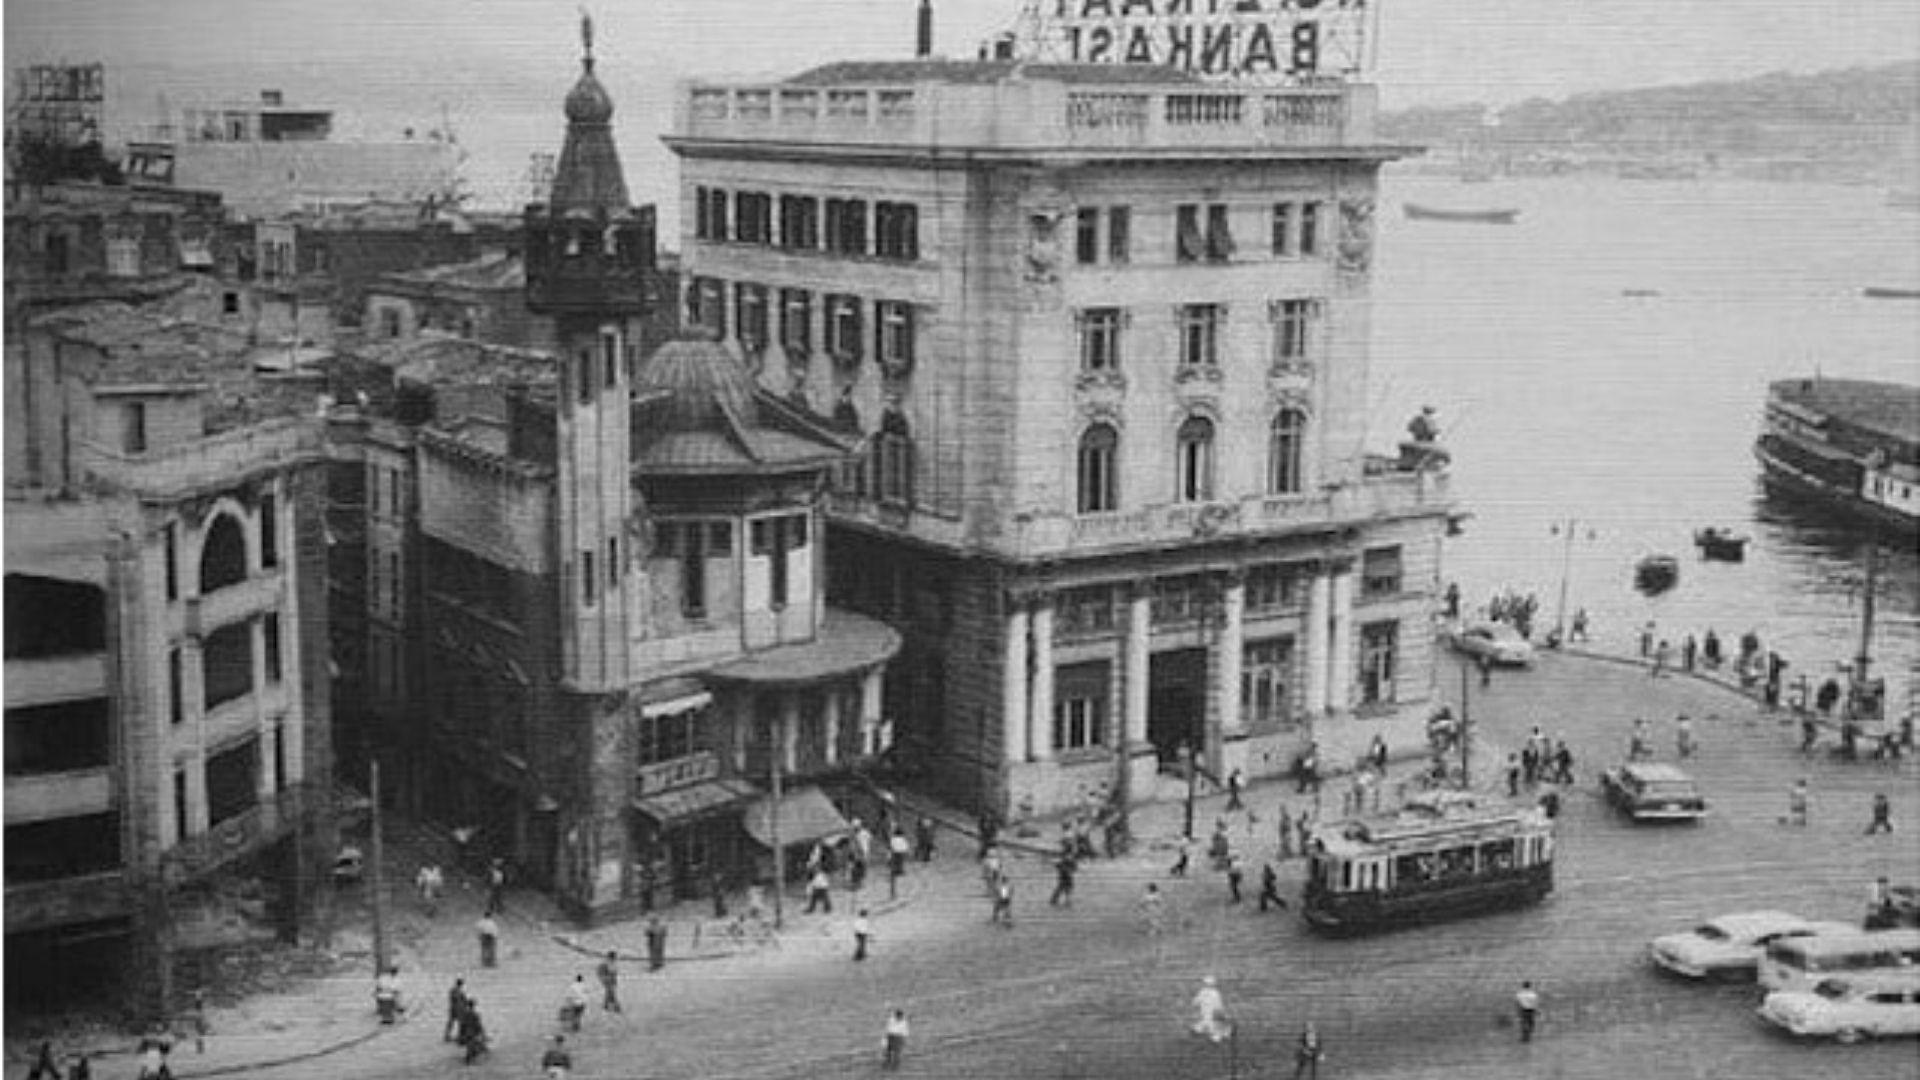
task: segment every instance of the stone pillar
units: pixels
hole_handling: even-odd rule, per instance
[[[823,695],[824,731],[825,744],[824,751],[824,762],[830,768],[838,764],[838,746],[840,726],[842,721],[840,714],[841,698],[840,688],[836,686],[827,688]]]
[[[1128,753],[1148,742],[1148,714],[1150,665],[1151,615],[1151,595],[1149,589],[1143,584],[1136,587],[1130,599],[1125,658],[1125,738],[1123,751]]]
[[[1328,667],[1328,697],[1327,708],[1329,712],[1344,712],[1350,709],[1354,679],[1353,588],[1355,576],[1350,567],[1333,574],[1331,581],[1331,612],[1329,621],[1330,643],[1330,661]]]
[[[251,663],[254,674],[254,692],[250,695],[255,715],[254,724],[257,734],[258,751],[255,778],[257,799],[263,805],[272,802],[274,795],[274,745],[277,741],[272,720],[266,708],[268,695],[282,688],[269,685],[266,676],[266,658],[264,617],[256,616],[250,620]]]
[[[1055,608],[1052,597],[1047,595],[1036,605],[1031,616],[1032,646],[1032,681],[1030,701],[1028,754],[1031,760],[1036,762],[1049,761],[1053,755],[1055,696],[1053,645]]]
[[[861,723],[863,734],[863,747],[868,748],[868,753],[877,754],[885,748],[880,745],[880,736],[883,720],[883,677],[881,668],[876,667],[862,676],[861,695]]]
[[[1328,698],[1329,631],[1331,584],[1329,574],[1323,570],[1316,573],[1310,585],[1306,619],[1305,696],[1302,709],[1310,720],[1326,713]]]
[[[1227,578],[1223,595],[1221,631],[1216,646],[1219,651],[1217,667],[1220,726],[1223,734],[1230,736],[1241,734],[1245,731],[1242,696],[1242,675],[1244,640],[1245,575],[1236,571]]]
[[[1014,606],[1006,619],[1003,664],[1003,752],[1007,763],[1019,763],[1025,760],[1028,743],[1028,650],[1029,616],[1024,607]]]

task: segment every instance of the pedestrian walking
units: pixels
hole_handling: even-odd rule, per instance
[[[935,853],[935,828],[933,823],[927,816],[920,816],[916,824],[915,847],[918,861],[923,863],[930,862]]]
[[[1635,718],[1629,741],[1629,761],[1649,760],[1654,756],[1647,721],[1643,718]]]
[[[1308,1022],[1297,1042],[1295,1053],[1296,1064],[1295,1079],[1317,1080],[1319,1063],[1324,1057],[1324,1051],[1320,1037],[1313,1022]]]
[[[1891,834],[1893,830],[1889,797],[1883,792],[1876,792],[1872,798],[1871,821],[1865,832],[1867,836],[1883,831]]]
[[[1229,774],[1227,782],[1228,798],[1226,810],[1235,811],[1243,809],[1242,796],[1244,785],[1244,777],[1242,771],[1236,767]]]
[[[1642,626],[1639,637],[1639,650],[1641,658],[1651,658],[1653,654],[1656,623],[1649,621]]]
[[[1489,657],[1483,654],[1476,657],[1476,664],[1479,674],[1479,684],[1482,689],[1489,688],[1491,683],[1492,665]]]
[[[1522,766],[1518,754],[1510,753],[1506,763],[1506,777],[1510,797],[1518,797],[1522,771]]]
[[[1279,893],[1277,870],[1271,862],[1263,864],[1259,900],[1259,910],[1264,913],[1268,910],[1271,903],[1284,911],[1289,906]]]
[[[1671,647],[1668,641],[1663,638],[1656,645],[1653,656],[1653,661],[1650,671],[1650,678],[1658,678],[1664,676],[1669,663],[1671,654]]]
[[[904,875],[910,852],[910,844],[904,832],[896,825],[888,840],[889,899],[897,898],[897,882]]]
[[[67,1080],[92,1080],[91,1066],[89,1057],[84,1052],[75,1052],[68,1057],[68,1065]]]
[[[506,874],[503,859],[495,858],[490,863],[487,872],[488,894],[486,910],[489,914],[497,913],[503,910]]]
[[[1518,1014],[1520,1041],[1524,1043],[1532,1040],[1540,1013],[1540,998],[1530,981],[1524,981],[1515,995],[1515,1006]]]
[[[665,962],[668,937],[668,927],[656,913],[649,916],[646,934],[648,953],[648,971],[658,971],[663,969]]]
[[[50,1041],[42,1040],[31,1067],[26,1080],[61,1080],[61,1072],[55,1060]]]
[[[1714,629],[1708,628],[1703,638],[1702,645],[1702,656],[1707,666],[1711,669],[1717,669],[1722,659],[1722,649],[1719,637]]]
[[[990,848],[982,861],[982,874],[985,890],[990,897],[994,895],[998,883],[1004,875],[1003,860],[999,848]]]
[[[1819,725],[1815,718],[1810,715],[1801,718],[1801,740],[1800,751],[1803,756],[1810,753],[1817,743],[1819,735]]]
[[[469,999],[465,987],[463,978],[456,978],[448,991],[447,1000],[447,1017],[443,1032],[443,1042],[452,1042],[458,1034],[461,1020],[468,1007]]]
[[[380,1023],[384,1025],[395,1024],[402,1009],[401,996],[401,986],[397,967],[390,966],[379,973],[376,979],[374,993],[376,1008]]]
[[[868,862],[857,849],[852,854],[850,859],[848,888],[852,892],[859,892],[862,888],[868,871]]]
[[[540,1065],[546,1080],[565,1080],[573,1065],[571,1056],[565,1047],[565,1039],[563,1035],[555,1034],[551,1045],[542,1056]]]
[[[1557,782],[1563,784],[1571,784],[1573,780],[1573,768],[1574,760],[1573,755],[1564,737],[1558,739],[1554,753],[1554,758]]]
[[[852,925],[852,930],[855,941],[854,962],[864,961],[867,957],[870,943],[872,939],[872,931],[867,908],[858,911]]]
[[[1165,897],[1160,892],[1156,883],[1148,882],[1142,897],[1138,904],[1146,931],[1151,936],[1157,936],[1162,933],[1165,927]]]
[[[609,950],[596,968],[596,975],[603,989],[603,1011],[619,1013],[623,1011],[618,995],[618,958],[616,950]]]
[[[1690,718],[1685,714],[1680,714],[1676,723],[1676,747],[1678,755],[1681,759],[1691,758],[1697,749]]]
[[[1284,861],[1293,858],[1293,822],[1289,811],[1283,802],[1278,809],[1278,822],[1279,858]]]
[[[1295,822],[1297,852],[1303,858],[1309,854],[1309,847],[1311,832],[1311,826],[1308,811],[1304,808],[1296,815]]]
[[[192,992],[189,1022],[195,1038],[195,1054],[205,1054],[206,1039],[211,1030],[206,1004],[205,989],[197,988]]]
[[[904,1009],[894,1008],[885,1024],[883,1044],[883,1069],[890,1071],[898,1070],[900,1066],[906,1044],[910,1034],[910,1025]]]
[[[999,923],[1010,929],[1013,925],[1013,885],[1009,876],[1001,874],[994,891],[990,922]]]
[[[853,833],[854,856],[861,862],[870,862],[872,858],[872,849],[873,833],[861,818],[856,817],[853,821],[854,828]]]
[[[590,1000],[590,995],[582,974],[576,973],[575,980],[566,988],[561,1009],[561,1017],[564,1025],[570,1032],[577,1032],[581,1030],[582,1021]]]
[[[831,883],[824,866],[815,869],[807,884],[808,902],[803,914],[811,914],[819,910],[831,915],[832,909],[830,891]]]
[[[1781,824],[1788,824],[1803,827],[1807,826],[1809,821],[1809,798],[1808,783],[1805,778],[1800,778],[1789,791],[1787,814],[1781,820]]]
[[[1242,861],[1239,855],[1235,854],[1229,856],[1227,864],[1226,875],[1230,897],[1228,903],[1237,904],[1242,901],[1242,887],[1244,872]]]
[[[1231,1036],[1232,1025],[1214,975],[1203,976],[1201,988],[1196,992],[1192,1003],[1196,1018],[1190,1028],[1192,1034],[1202,1036],[1217,1044],[1223,1042]]]
[[[1296,793],[1305,793],[1311,790],[1317,791],[1319,786],[1318,773],[1319,764],[1317,743],[1310,743],[1308,747],[1296,761],[1295,768],[1297,784]]]
[[[1584,607],[1576,610],[1573,616],[1569,633],[1569,642],[1589,642],[1588,623],[1588,615]]]
[[[469,997],[458,1026],[457,1042],[464,1050],[464,1064],[470,1065],[488,1052],[487,1038],[482,1017],[476,999]]]
[[[1177,853],[1176,858],[1169,870],[1169,876],[1175,878],[1184,878],[1189,870],[1192,845],[1191,837],[1182,836],[1177,843]]]
[[[1071,906],[1072,893],[1075,885],[1076,860],[1069,854],[1063,853],[1055,860],[1056,878],[1056,885],[1049,899],[1049,906]]]
[[[137,1049],[140,1056],[139,1080],[172,1080],[169,1057],[172,1047],[172,1039],[163,1026],[155,1025],[148,1035],[142,1038]]]
[[[485,968],[497,967],[498,944],[500,929],[492,914],[489,910],[475,923],[479,942],[481,966]]]
[[[1369,747],[1368,759],[1373,768],[1384,777],[1388,766],[1389,751],[1388,745],[1382,734],[1376,732]]]

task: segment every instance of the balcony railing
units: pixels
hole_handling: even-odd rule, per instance
[[[694,754],[657,763],[639,766],[637,777],[637,795],[644,797],[699,781],[717,778],[720,772],[718,757],[709,751],[701,751]]]
[[[1094,89],[1039,78],[979,84],[925,83],[880,86],[794,87],[781,84],[684,84],[678,93],[675,138],[766,139],[801,143],[980,147],[1033,152],[1070,148],[1303,148],[1365,145],[1374,141],[1375,91],[1370,85],[1352,84],[1245,91],[1195,89],[1190,83],[1122,90]]]

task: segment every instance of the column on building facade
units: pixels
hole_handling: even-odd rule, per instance
[[[1349,566],[1332,575],[1330,587],[1331,607],[1329,621],[1328,712],[1343,712],[1350,708],[1354,681],[1353,587],[1355,575]]]
[[[1024,607],[1015,606],[1006,619],[1003,666],[1003,748],[1005,759],[1008,763],[1024,762],[1028,743],[1028,641],[1030,618]]]
[[[887,748],[880,744],[883,721],[882,711],[883,669],[876,667],[862,676],[861,693],[861,713],[862,745],[868,754],[878,754]]]
[[[1032,649],[1032,682],[1030,699],[1028,752],[1030,760],[1038,762],[1050,760],[1054,752],[1055,669],[1053,652],[1054,620],[1055,609],[1053,599],[1050,595],[1039,600],[1031,615]]]
[[[823,691],[824,736],[825,740],[824,755],[825,764],[829,767],[837,765],[839,760],[839,736],[842,719],[840,714],[841,704],[841,688],[837,686],[829,686]]]
[[[1244,718],[1242,696],[1242,677],[1244,642],[1245,579],[1244,573],[1234,572],[1226,578],[1222,606],[1222,627],[1216,646],[1219,650],[1218,665],[1218,696],[1220,721],[1223,734],[1231,736],[1244,733]]]
[[[1331,591],[1331,577],[1324,569],[1316,572],[1309,586],[1308,609],[1306,617],[1305,698],[1303,709],[1307,716],[1315,717],[1326,713],[1328,698],[1329,628]]]
[[[797,741],[800,724],[800,694],[788,690],[783,694],[778,721],[779,727],[775,738],[776,752],[780,754],[781,768],[790,777],[798,771]]]
[[[1148,717],[1151,627],[1151,592],[1145,583],[1136,586],[1129,601],[1125,659],[1125,739],[1122,751],[1128,751],[1148,742]]]
[[[250,640],[255,690],[251,696],[258,747],[255,776],[257,801],[263,805],[272,802],[275,794],[274,753],[276,740],[275,724],[266,706],[271,684],[266,679],[266,652],[264,623],[261,618],[250,620]]]

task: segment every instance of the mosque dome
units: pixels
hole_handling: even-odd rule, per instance
[[[584,70],[579,80],[568,94],[564,103],[565,116],[570,123],[581,124],[604,124],[610,122],[614,109],[610,96],[592,72],[592,59],[584,60]]]
[[[637,392],[666,391],[669,396],[652,407],[650,420],[657,430],[683,432],[759,426],[753,380],[743,364],[718,342],[709,338],[681,338],[664,344],[649,357],[634,378]]]

